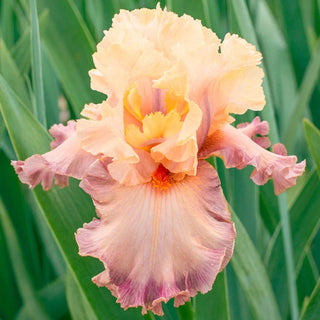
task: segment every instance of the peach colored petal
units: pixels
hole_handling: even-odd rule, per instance
[[[110,29],[105,35],[104,39],[97,45],[97,52],[92,56],[97,70],[92,70],[88,73],[91,77],[91,88],[101,91],[109,96],[112,102],[119,102],[123,97],[125,90],[133,83],[137,80],[143,78],[157,79],[169,67],[169,63],[161,51],[157,50],[152,42],[132,30],[127,30],[123,32],[120,30]],[[116,31],[116,37],[114,34]]]
[[[169,57],[173,55],[174,47],[180,45],[191,51],[205,47],[204,44],[210,43],[214,43],[217,51],[220,41],[216,35],[209,29],[202,26],[200,20],[194,20],[191,16],[185,15],[178,17],[176,13],[166,11],[166,9],[162,10],[159,4],[156,9],[151,10],[147,9],[134,10],[130,12],[125,10],[120,10],[120,14],[116,15],[113,20],[113,28],[126,32],[132,30],[136,33],[141,35],[151,41],[155,43],[155,47]]]
[[[243,114],[249,109],[257,111],[262,110],[265,104],[265,99],[262,86],[262,80],[264,73],[261,68],[255,66],[249,67],[238,70],[233,70],[227,73],[219,79],[210,93],[211,94],[215,110],[223,110],[227,113]]]
[[[262,87],[263,70],[256,66],[261,63],[262,56],[260,52],[256,51],[255,47],[237,35],[233,35],[227,34],[220,46],[221,52],[220,57],[218,74],[208,87],[208,98],[207,102],[213,110],[213,116],[217,116],[223,120],[225,117],[224,113],[231,113],[242,114],[249,109],[254,110],[262,110],[265,104],[265,99]],[[216,125],[217,121],[214,121],[213,125]]]
[[[102,113],[103,103],[101,104],[97,104],[91,103],[85,105],[83,110],[81,111],[81,115],[91,120],[101,120],[102,116]]]
[[[117,160],[119,161],[114,161],[108,165],[108,169],[111,176],[120,183],[129,186],[131,186],[151,181],[151,174],[156,170],[157,165],[153,159],[151,158],[150,153],[146,152],[142,150],[136,150],[135,151],[139,158],[139,162],[135,163],[129,163],[126,161]]]
[[[78,231],[76,237],[81,255],[88,255],[99,258],[107,269],[92,279],[98,286],[107,286],[123,308],[142,306],[142,312],[146,313],[148,309],[159,315],[163,314],[160,302],[176,297],[175,306],[182,304],[199,291],[204,293],[210,290],[218,272],[224,268],[232,255],[235,235],[234,225],[230,220],[230,213],[221,189],[219,179],[215,170],[203,160],[199,163],[198,176],[186,178],[180,182],[176,182],[165,192],[154,187],[152,183],[141,184],[134,187],[126,187],[117,183],[108,175],[107,168],[101,161],[97,161],[90,169],[87,176],[81,183],[81,187],[92,196],[100,216],[100,220],[95,219]]]
[[[125,141],[123,125],[123,113],[121,108],[117,107],[113,108],[107,102],[103,102],[101,112],[102,115],[100,120],[90,120],[80,119],[77,123],[77,137],[79,140],[82,148],[94,155],[101,155],[114,158],[116,160],[126,160],[133,163],[140,160],[130,145]]]
[[[169,92],[173,92],[178,96],[183,96],[183,97],[187,96],[188,90],[188,78],[186,70],[182,64],[178,62],[178,64],[173,65],[173,67],[164,73],[162,77],[157,80],[154,80],[153,85],[155,88],[164,89],[168,90]]]
[[[151,157],[157,162],[161,162],[169,171],[176,173],[181,172],[182,167],[185,173],[192,175],[196,175],[197,160],[198,144],[197,146],[196,132],[201,122],[202,114],[201,110],[194,102],[189,102],[189,111],[183,123],[181,130],[176,134],[151,149]],[[178,163],[180,166],[176,167]]]
[[[47,190],[51,188],[53,179],[55,178],[55,184],[62,186],[68,185],[68,176],[80,179],[84,176],[85,172],[88,168],[96,159],[96,157],[81,149],[79,142],[76,136],[76,125],[75,121],[69,121],[67,126],[59,125],[54,125],[49,131],[55,139],[50,143],[53,150],[42,155],[34,155],[24,161],[13,161],[12,163],[22,182],[28,184],[32,189],[41,182],[44,190]]]
[[[227,168],[234,167],[241,169],[248,165],[254,166],[255,168],[251,175],[251,179],[258,185],[264,184],[272,177],[274,181],[274,190],[277,195],[283,192],[288,188],[294,185],[298,176],[301,176],[305,168],[305,160],[297,164],[297,156],[286,156],[272,153],[264,149],[242,132],[243,129],[237,129],[229,125],[225,125],[208,137],[199,153],[199,158],[205,158],[214,155],[222,158]],[[283,153],[283,147],[276,147],[276,149]]]
[[[249,43],[244,39],[235,34],[231,35],[230,33],[226,34],[224,39],[220,46],[221,50],[221,55],[225,63],[227,69],[230,70],[237,69],[241,69],[247,67],[251,67],[259,64],[262,60],[262,56],[260,52],[256,51],[255,46]]]

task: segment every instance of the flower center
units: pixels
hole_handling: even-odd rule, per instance
[[[153,186],[160,190],[167,190],[172,184],[172,180],[170,176],[170,171],[167,169],[161,164],[159,164],[158,168],[153,172],[152,176],[152,180]]]
[[[157,107],[152,108],[146,112],[143,101],[143,97],[139,93],[136,86],[131,86],[126,92],[123,103],[124,107],[124,125],[126,141],[133,147],[149,152],[151,148],[161,143],[181,131],[185,117],[189,109],[188,103],[184,99],[183,97],[177,96],[168,91],[164,98],[164,106],[160,112]]]

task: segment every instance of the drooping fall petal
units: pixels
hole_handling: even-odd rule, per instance
[[[181,181],[171,181],[171,186],[165,190],[158,189],[152,182],[132,187],[126,187],[113,180],[108,172],[106,163],[97,160],[91,167],[86,178],[81,183],[81,187],[93,197],[100,220],[95,219],[78,231],[76,237],[81,255],[89,255],[99,258],[107,269],[92,280],[100,286],[107,286],[117,298],[123,308],[142,306],[144,314],[148,308],[158,314],[162,314],[161,302],[176,296],[175,305],[178,306],[188,300],[199,291],[204,293],[210,290],[217,273],[223,269],[232,255],[235,235],[234,225],[230,220],[230,213],[221,189],[219,179],[215,170],[203,160],[199,163],[197,176],[185,178]]]
[[[85,172],[88,168],[97,158],[93,155],[83,150],[80,146],[76,133],[76,125],[75,121],[69,121],[67,126],[59,125],[54,125],[49,131],[55,139],[51,143],[52,150],[42,155],[34,155],[24,161],[11,161],[21,181],[27,184],[32,188],[41,182],[44,190],[47,190],[51,188],[54,177],[55,179],[55,183],[62,187],[68,185],[68,176],[80,179],[83,177]]]
[[[297,177],[301,176],[305,168],[305,160],[297,164],[297,156],[285,156],[282,146],[280,154],[270,152],[266,150],[249,137],[255,133],[259,133],[261,129],[265,130],[263,123],[255,119],[252,124],[242,129],[237,129],[230,125],[226,125],[215,131],[212,135],[208,137],[199,153],[200,158],[214,155],[222,158],[227,168],[235,167],[241,169],[249,165],[256,167],[250,177],[256,184],[261,185],[265,184],[269,179],[273,178],[275,194],[279,194],[295,184]]]

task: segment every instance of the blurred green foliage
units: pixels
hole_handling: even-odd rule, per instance
[[[72,180],[70,188],[61,190],[56,188],[44,193],[39,186],[32,191],[20,183],[10,164],[10,159],[23,159],[32,154],[47,152],[50,138],[46,131],[52,124],[78,117],[85,103],[102,101],[103,95],[91,90],[88,72],[93,66],[91,56],[105,29],[110,28],[112,16],[121,9],[155,8],[157,0],[0,0],[0,238],[0,319],[143,319],[140,310],[123,311],[108,291],[92,284],[90,278],[103,268],[98,260],[78,257],[74,233],[84,222],[89,222],[95,214],[90,198]],[[267,104],[261,116],[270,123],[272,143],[285,142],[290,154],[296,154],[300,160],[307,158],[307,171],[298,181],[297,185],[280,197],[274,196],[272,182],[258,188],[249,178],[250,170],[225,169],[221,161],[216,161],[225,194],[231,206],[238,233],[234,257],[226,269],[218,277],[212,291],[205,295],[198,295],[192,302],[197,320],[218,319],[246,320],[257,319],[319,319],[320,309],[319,277],[320,263],[320,185],[319,178],[320,152],[320,86],[319,76],[320,62],[320,0],[314,0],[161,0],[160,4],[181,15],[185,13],[202,20],[203,24],[211,28],[222,38],[228,32],[239,34],[257,47],[263,54],[264,82]],[[194,318],[187,306],[177,311],[170,301],[164,308],[166,320]],[[256,115],[252,112],[236,121],[251,120]],[[160,318],[147,313],[146,319]]]

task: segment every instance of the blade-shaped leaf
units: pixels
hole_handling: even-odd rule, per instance
[[[28,309],[27,311],[30,317],[32,316],[36,319],[42,320],[49,320],[50,318],[45,309],[38,298],[34,288],[33,287],[31,282],[23,260],[21,248],[20,248],[17,236],[14,229],[11,221],[6,211],[1,199],[0,200],[0,217],[6,239],[6,242],[8,246],[9,255],[11,260],[14,271],[17,284],[23,300],[26,305],[28,302]]]
[[[214,283],[214,285],[211,291],[204,295],[198,295],[196,299],[196,319],[210,319],[229,320],[230,318],[229,303],[228,299],[227,278],[226,280],[227,274],[225,269],[223,272],[219,273]]]
[[[0,314],[2,318],[9,319],[13,319],[15,316],[15,314],[21,304],[21,300],[16,283],[15,281],[11,263],[8,258],[9,254],[7,249],[3,227],[1,221],[0,222],[0,274],[0,278],[1,288],[0,292],[1,310]]]
[[[263,53],[263,59],[265,67],[268,72],[268,77],[270,81],[270,85],[275,107],[279,116],[279,129],[281,129],[287,121],[288,114],[292,112],[292,107],[295,101],[295,97],[297,88],[294,71],[289,50],[276,20],[273,16],[265,1],[258,1],[256,6],[255,17],[255,25],[259,42]]]
[[[52,319],[59,319],[66,315],[68,310],[67,307],[65,290],[65,279],[61,277],[48,284],[38,292],[38,296],[40,300],[45,307]],[[15,319],[18,320],[26,319],[30,319],[28,312],[29,307],[28,303],[22,307],[19,312]]]
[[[106,288],[99,288],[91,282],[91,277],[104,269],[101,263],[95,259],[89,258],[83,258],[78,255],[78,251],[74,236],[74,232],[85,222],[89,222],[92,218],[94,214],[94,209],[90,199],[72,180],[70,186],[62,190],[55,188],[47,192],[42,191],[38,186],[34,191],[36,197],[45,215],[47,221],[66,259],[67,263],[73,272],[78,283],[85,296],[95,313],[98,319],[103,319],[107,316],[111,319],[118,319],[132,317],[129,319],[137,319],[142,318],[138,310],[123,311],[118,304],[115,304],[115,300]],[[16,97],[3,78],[0,75],[0,101],[1,111],[17,154],[21,160],[34,153],[42,153],[47,151],[50,139],[48,134],[42,126]]]
[[[303,310],[300,319],[303,320],[317,320],[319,319],[320,309],[320,279],[319,279],[315,288],[314,289],[309,301],[306,306]]]
[[[55,69],[65,91],[77,116],[78,116],[85,103],[94,102],[101,102],[105,96],[91,90],[88,72],[93,66],[91,54],[95,51],[95,43],[78,10],[72,1],[58,0],[53,1],[49,0],[37,0],[40,10],[49,9],[49,20],[45,32],[41,36],[47,49],[46,52],[51,61],[52,65]]]
[[[30,9],[31,17],[31,60],[32,72],[33,88],[35,96],[35,109],[37,117],[42,124],[46,127],[46,116],[44,96],[43,82],[42,63],[39,26],[37,8],[36,0],[29,0]]]
[[[239,34],[252,44],[259,50],[259,46],[257,38],[250,16],[245,0],[229,0],[229,10],[232,10],[232,12],[235,17],[235,22],[239,29]],[[267,71],[264,67],[264,69],[266,74],[263,83],[264,92],[266,97],[266,105],[261,112],[263,118],[269,122],[270,127],[270,131],[269,136],[272,142],[278,142],[279,138],[278,131],[276,124],[275,116],[274,111],[274,104],[272,98]],[[262,64],[263,68],[264,66],[263,62]]]
[[[317,171],[320,178],[320,130],[313,125],[309,120],[305,119],[304,122],[304,129],[307,142],[312,156],[317,168]]]
[[[0,40],[0,73],[6,80],[10,84],[11,88],[16,92],[25,103],[30,105],[30,98],[25,85],[25,82],[21,74],[4,42],[1,38]]]
[[[294,267],[292,241],[289,218],[287,207],[286,193],[282,193],[278,198],[281,219],[281,223],[283,230],[283,237],[285,257],[285,264],[287,269],[288,287],[288,291],[291,310],[292,319],[297,320],[299,314],[298,309],[297,289],[296,287]],[[242,35],[252,43],[259,49],[259,47],[255,31],[252,23],[247,5],[244,0],[229,0],[230,9],[233,10],[233,13],[236,18],[238,26]],[[266,73],[263,86],[267,104],[261,112],[263,118],[269,122],[270,128],[270,135],[271,141],[275,142],[279,142],[279,135],[276,123],[274,108],[268,78],[268,74]]]
[[[298,127],[301,122],[301,119],[310,99],[315,86],[316,86],[319,75],[320,67],[320,40],[317,47],[312,54],[312,58],[308,65],[307,69],[300,87],[299,90],[295,105],[290,114],[290,118],[285,129],[284,136],[284,141],[286,146],[291,147],[294,143],[295,139],[294,138]]]
[[[73,320],[88,320],[86,319],[94,320],[98,319],[85,297],[84,297],[80,287],[76,280],[75,280],[71,270],[69,269],[67,270],[66,285],[66,291],[68,306],[72,316]]]
[[[236,243],[233,257],[232,257],[231,262],[240,283],[247,297],[248,301],[251,306],[253,314],[255,315],[255,319],[267,319],[265,320],[274,319],[281,319],[278,307],[265,269],[258,253],[248,234],[239,219],[233,211],[232,214],[234,223],[235,222],[237,233]]]
[[[298,197],[290,210],[291,222],[291,228],[293,236],[294,260],[296,272],[298,272],[300,268],[306,253],[320,225],[320,213],[318,208],[320,207],[320,181],[316,171],[314,171],[311,175],[305,186]],[[284,310],[287,303],[287,298],[286,293],[283,289],[286,285],[286,270],[283,261],[283,246],[280,235],[276,239],[268,266],[268,272],[272,281],[278,300]]]

